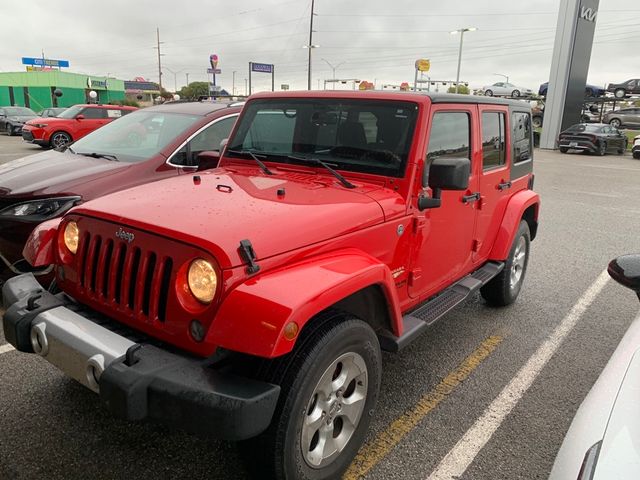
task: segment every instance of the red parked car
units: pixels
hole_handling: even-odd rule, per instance
[[[60,294],[43,293],[31,274],[12,278],[3,286],[5,338],[20,351],[38,354],[93,391],[116,417],[129,420],[155,419],[177,427],[234,440],[249,440],[243,447],[257,478],[330,480],[340,478],[365,439],[381,385],[382,351],[399,352],[450,310],[479,291],[487,303],[500,306],[514,303],[523,285],[530,249],[538,227],[539,196],[533,191],[533,141],[530,106],[524,102],[463,95],[338,91],[259,94],[248,101],[230,138],[217,169],[143,185],[94,200],[36,228],[24,251],[33,264],[55,263]]]
[[[219,150],[221,140],[228,136],[242,107],[221,103],[169,103],[136,111],[113,122],[79,140],[62,152],[51,150],[0,165],[0,282],[12,275],[34,270],[22,258],[22,249],[33,228],[42,221],[62,215],[74,205],[125,188],[215,165],[217,159],[206,158],[206,152]],[[51,269],[47,267],[35,273],[46,274]]]
[[[67,109],[56,117],[34,119],[27,122],[22,129],[22,136],[25,141],[37,144],[45,148],[60,148],[83,137],[89,133],[137,109],[136,107],[110,105],[88,104],[86,105],[76,105]]]

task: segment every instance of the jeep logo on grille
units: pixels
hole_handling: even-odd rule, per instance
[[[121,239],[130,243],[134,240],[135,236],[133,233],[129,232],[126,231],[121,228],[119,228],[119,230],[115,233],[116,237]]]

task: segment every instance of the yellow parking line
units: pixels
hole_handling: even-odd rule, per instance
[[[463,381],[492,353],[503,340],[503,336],[491,336],[482,342],[479,347],[460,364],[457,368],[452,371],[435,387],[423,396],[414,406],[393,422],[384,430],[376,435],[373,440],[362,447],[344,476],[343,480],[356,480],[362,478],[386,456],[390,453],[393,448],[451,393]]]

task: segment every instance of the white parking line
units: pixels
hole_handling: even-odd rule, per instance
[[[3,354],[14,350],[14,348],[11,344],[0,345],[0,354]]]
[[[604,287],[610,277],[605,269],[577,302],[553,332],[530,358],[517,374],[445,457],[431,474],[427,480],[449,480],[456,479],[462,475],[499,427],[534,381],[591,304]]]

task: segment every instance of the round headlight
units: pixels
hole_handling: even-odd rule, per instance
[[[191,291],[195,298],[202,303],[209,304],[214,297],[217,286],[217,275],[211,263],[203,259],[196,259],[191,264],[188,271],[188,284]]]
[[[67,248],[70,252],[74,254],[77,252],[79,240],[79,232],[78,227],[76,222],[71,221],[65,226],[64,235],[64,243]]]

